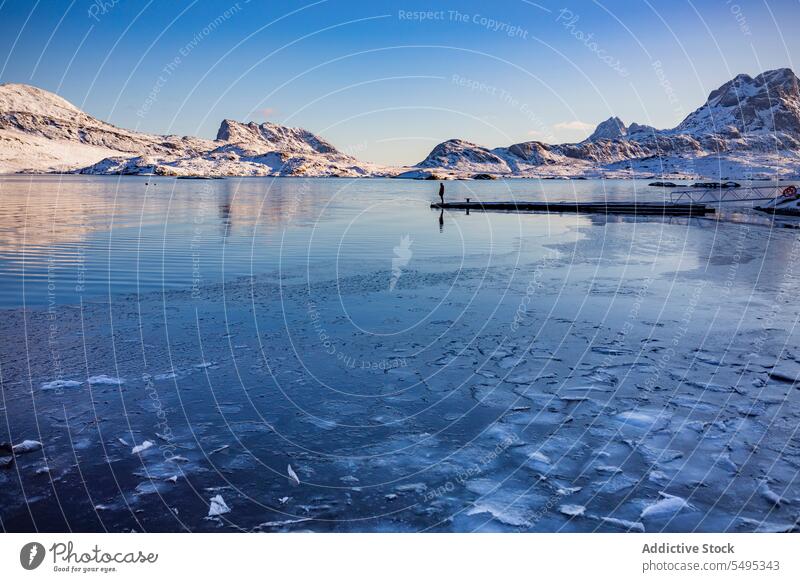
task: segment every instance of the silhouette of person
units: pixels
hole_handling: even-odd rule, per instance
[[[443,231],[444,224],[443,213],[443,209],[440,210],[439,221],[439,232],[442,233]]]
[[[440,182],[439,195],[441,200],[441,204],[444,204],[444,184]]]

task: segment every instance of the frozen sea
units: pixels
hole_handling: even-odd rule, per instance
[[[302,179],[177,180],[151,177],[0,177],[0,500],[0,528],[5,531],[487,531],[492,532],[797,531],[800,514],[800,346],[800,232],[797,221],[773,221],[744,206],[726,207],[719,217],[706,219],[446,212],[432,211],[437,183],[396,180]],[[449,199],[660,200],[665,192],[636,181],[514,181],[447,182]]]

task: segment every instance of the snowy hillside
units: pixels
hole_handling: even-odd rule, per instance
[[[688,116],[676,128],[664,130],[634,123],[627,127],[617,116],[603,121],[587,139],[579,143],[554,145],[533,141],[492,149],[457,140],[451,140],[438,145],[419,166],[433,171],[467,173],[483,172],[509,176],[655,176],[732,178],[800,175],[800,94],[798,79],[789,68],[766,72],[754,78],[741,74],[711,93],[706,103]]]
[[[233,175],[251,176],[270,175],[343,176],[385,175],[386,170],[357,160],[339,152],[326,141],[310,132],[269,123],[248,125],[225,119],[220,126],[216,140],[188,137],[152,135],[118,128],[88,115],[57,95],[31,86],[19,84],[1,84],[0,89],[0,173],[70,171],[91,174]]]
[[[336,176],[469,177],[479,174],[512,177],[701,177],[731,179],[748,177],[793,176],[800,174],[800,82],[790,69],[778,69],[753,77],[739,75],[710,94],[706,103],[674,128],[663,130],[635,123],[627,125],[616,116],[605,121],[583,142],[552,145],[537,140],[491,149],[456,138],[437,145],[423,161],[411,168],[389,168],[361,162],[337,150],[333,145],[309,131],[270,123],[242,123],[226,119],[221,123],[215,140],[187,137],[154,135],[121,129],[90,116],[55,94],[23,84],[0,84],[0,173],[69,171],[93,174],[124,174],[276,176]]]
[[[1,84],[0,89],[0,173],[27,171],[40,172],[75,169],[111,156],[129,157],[136,155],[169,156],[177,152],[212,147],[210,140],[172,136],[157,136],[121,129],[91,117],[57,95],[31,86],[19,84]]]

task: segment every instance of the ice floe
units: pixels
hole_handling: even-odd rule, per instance
[[[506,503],[502,501],[488,500],[479,500],[474,503],[472,507],[467,510],[466,515],[473,516],[471,515],[487,514],[496,520],[504,524],[512,526],[525,526],[528,522],[525,512],[518,507],[510,506]]]
[[[291,482],[296,485],[300,485],[300,480],[297,474],[290,464],[287,467],[287,473]]]
[[[73,380],[54,380],[52,381],[43,383],[39,386],[43,390],[58,390],[68,388],[76,388],[81,386],[82,382],[77,381]]]
[[[106,375],[95,375],[97,376],[92,376],[87,379],[87,383],[91,385],[114,385],[118,386],[125,383],[125,379],[121,378],[113,377]]]
[[[616,526],[628,531],[641,532],[642,534],[645,530],[644,524],[640,522],[635,522],[627,520],[610,517],[606,516],[600,518],[603,523],[605,523]]]
[[[16,455],[24,454],[36,451],[42,449],[43,446],[41,442],[33,440],[25,440],[13,446],[12,449],[13,453]]]
[[[221,515],[226,514],[231,512],[231,508],[227,505],[222,496],[218,494],[210,499],[209,505],[208,518],[213,518]]]
[[[640,519],[661,519],[671,517],[686,509],[695,509],[687,500],[678,496],[672,495],[660,491],[661,499],[645,507],[640,514]]]
[[[585,515],[586,508],[582,505],[568,504],[563,504],[558,507],[560,513],[572,517],[576,517]]]
[[[282,520],[269,521],[261,523],[250,531],[257,532],[267,530],[272,530],[276,528],[283,528],[287,526],[294,525],[311,521],[314,518],[306,517],[298,518]]]
[[[767,480],[762,480],[759,485],[758,491],[761,496],[766,500],[771,503],[777,506],[781,505],[785,500],[779,495],[770,488],[766,481]]]
[[[153,442],[149,440],[145,440],[139,445],[134,446],[132,449],[132,454],[137,454],[142,452],[154,446]]]

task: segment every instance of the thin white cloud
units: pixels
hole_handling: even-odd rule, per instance
[[[589,130],[594,128],[593,124],[583,122],[578,120],[570,121],[561,122],[554,124],[554,128],[559,130],[580,131],[584,131]]]
[[[548,132],[536,130],[531,130],[527,132],[528,136],[530,136],[536,138],[542,139],[551,137],[551,134]]]

